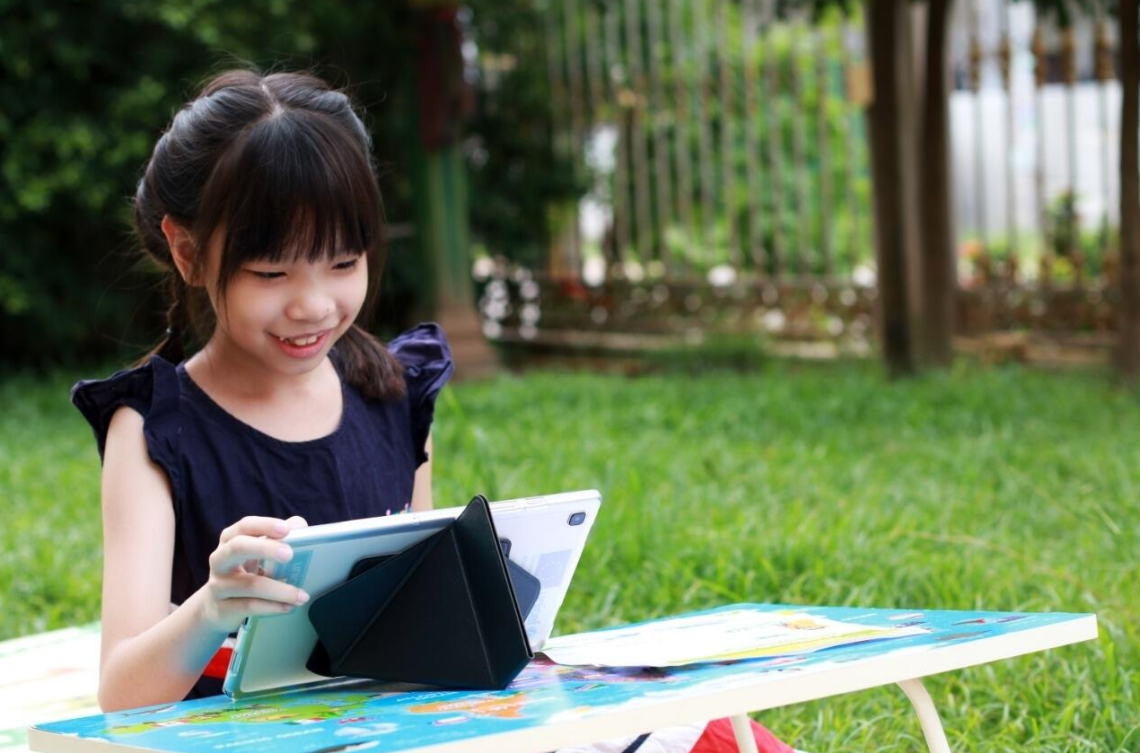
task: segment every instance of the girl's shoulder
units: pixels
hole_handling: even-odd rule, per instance
[[[430,322],[420,324],[390,340],[387,344],[389,350],[403,366],[405,382],[407,386],[409,403],[414,406],[433,400],[443,386],[454,373],[454,365],[451,350],[445,334],[438,324]]]
[[[179,409],[180,391],[177,367],[156,354],[142,365],[117,372],[108,378],[80,381],[71,388],[71,401],[93,428],[101,458],[104,452],[107,434],[112,416],[121,407],[129,407],[143,416],[147,434],[153,437],[160,436],[168,426],[176,431],[175,420]]]

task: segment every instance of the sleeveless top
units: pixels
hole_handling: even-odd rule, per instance
[[[428,458],[424,447],[432,423],[436,396],[454,371],[450,350],[442,330],[436,324],[422,324],[388,342],[388,350],[403,364],[407,396],[393,401],[368,400],[342,378],[343,409],[339,426],[329,435],[308,441],[288,442],[266,435],[225,411],[192,381],[182,364],[174,365],[156,355],[142,366],[116,373],[108,379],[80,381],[72,389],[71,400],[92,426],[101,458],[111,417],[120,406],[130,406],[144,417],[144,437],[150,458],[166,473],[171,489],[176,524],[170,599],[178,605],[205,584],[209,575],[208,556],[216,549],[221,531],[244,516],[303,517],[311,525],[398,513],[409,509],[416,470]],[[186,698],[221,693],[221,682],[204,676]],[[340,372],[334,348],[331,359]]]

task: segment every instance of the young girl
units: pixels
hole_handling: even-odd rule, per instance
[[[247,616],[285,612],[309,600],[300,590],[257,574],[250,564],[264,557],[288,562],[292,551],[279,541],[294,527],[431,507],[430,432],[436,395],[453,371],[448,344],[436,325],[422,325],[383,345],[356,324],[382,267],[382,208],[367,130],[347,97],[311,75],[233,71],[217,76],[180,110],[155,147],[135,196],[135,226],[145,250],[167,273],[170,298],[167,337],[141,365],[102,381],[80,382],[71,398],[93,427],[103,461],[104,572],[99,703],[109,711],[219,693],[221,678],[202,675],[213,656]]]

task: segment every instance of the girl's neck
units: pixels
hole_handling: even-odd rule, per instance
[[[228,341],[224,336],[215,334],[204,347],[186,362],[186,370],[200,387],[211,386],[215,389],[206,392],[223,392],[236,398],[270,400],[296,397],[328,385],[330,375],[335,375],[335,370],[328,358],[323,359],[316,368],[300,374],[283,374],[269,370]]]
[[[232,348],[228,348],[223,338],[215,338],[185,363],[186,372],[199,388],[224,410],[242,422],[272,437],[285,441],[306,441],[330,435],[339,425],[344,407],[339,374],[327,356],[316,368],[302,374],[291,375],[272,372]]]

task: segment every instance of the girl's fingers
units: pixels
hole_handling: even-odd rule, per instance
[[[230,575],[216,578],[214,594],[221,600],[230,601],[248,599],[296,606],[306,603],[310,597],[300,589],[286,583],[250,573],[241,572]]]
[[[275,615],[289,612],[297,607],[291,604],[254,598],[234,598],[226,601],[226,609],[233,609],[235,613],[244,616],[250,616]]]
[[[292,516],[285,521],[290,530],[309,527],[307,522],[302,516]]]
[[[247,560],[273,560],[279,562],[287,562],[292,556],[292,548],[276,540],[243,535],[239,535],[222,544],[210,555],[209,561],[211,572],[221,575],[228,573],[236,568],[242,567]]]
[[[219,543],[224,544],[239,536],[264,536],[278,538],[285,536],[290,529],[290,524],[278,518],[254,516],[247,516],[222,531]]]

